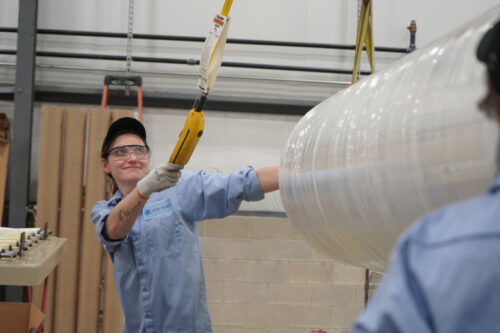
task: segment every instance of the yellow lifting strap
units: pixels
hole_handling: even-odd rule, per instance
[[[223,8],[221,12],[222,15],[227,16],[228,16],[233,0],[226,0],[224,4]]]
[[[353,70],[352,79],[351,83],[354,84],[356,80],[360,61],[361,53],[365,44],[366,46],[366,50],[371,70],[371,74],[375,72],[374,56],[373,33],[372,0],[362,0],[361,10],[360,15],[356,42],[354,62]]]

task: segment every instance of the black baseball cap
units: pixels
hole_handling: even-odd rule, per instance
[[[486,32],[479,43],[476,53],[478,60],[482,62],[487,66],[487,70],[489,74],[489,78],[493,86],[498,93],[500,93],[500,21],[498,21],[493,27]]]
[[[124,117],[118,119],[111,124],[109,128],[105,138],[104,138],[101,150],[101,154],[104,158],[106,146],[113,140],[114,140],[117,134],[122,134],[131,133],[137,135],[145,141],[146,141],[146,132],[144,127],[141,122],[134,118],[128,117]]]

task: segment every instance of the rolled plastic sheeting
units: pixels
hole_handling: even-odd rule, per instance
[[[351,264],[379,271],[385,271],[390,252],[400,234],[419,217],[439,207],[486,191],[496,172],[496,154],[498,138],[498,128],[495,122],[487,119],[478,109],[477,104],[486,93],[486,79],[484,66],[477,61],[475,55],[477,44],[484,33],[500,16],[500,6],[462,27],[401,59],[385,70],[372,75],[322,102],[304,116],[291,133],[281,159],[280,192],[285,211],[292,224],[309,245],[329,257]]]

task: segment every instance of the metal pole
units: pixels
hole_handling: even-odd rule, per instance
[[[38,0],[19,0],[19,23],[17,43],[16,78],[14,94],[14,105],[13,136],[11,154],[9,162],[10,181],[9,202],[9,227],[25,227],[27,214],[26,209],[29,193],[30,160],[31,154],[31,137],[34,91],[35,65],[37,19],[37,10]]]
[[[26,205],[28,201],[29,191],[30,162],[31,152],[31,136],[34,88],[37,19],[38,0],[19,0],[18,36],[17,41],[16,80],[14,94],[14,111],[12,131],[11,150],[9,161],[9,211],[8,226],[13,227],[25,227],[27,218]],[[5,297],[7,301],[23,301],[23,291],[21,287],[7,287]]]

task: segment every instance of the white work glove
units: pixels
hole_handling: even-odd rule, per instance
[[[152,193],[161,191],[168,188],[174,186],[177,182],[181,175],[180,171],[183,167],[183,165],[170,163],[166,163],[156,167],[152,170],[142,179],[138,182],[136,187],[139,193],[143,197],[148,198]]]

